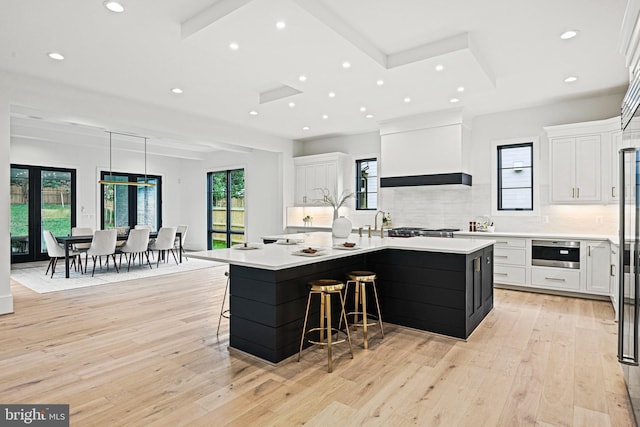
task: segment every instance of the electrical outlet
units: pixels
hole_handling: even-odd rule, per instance
[[[542,222],[546,224],[547,223],[549,223],[549,216],[546,216],[546,215],[542,217]]]
[[[603,216],[596,216],[595,220],[596,224],[603,224]]]

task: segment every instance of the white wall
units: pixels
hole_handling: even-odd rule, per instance
[[[452,227],[467,229],[469,222],[482,215],[491,215],[491,146],[494,141],[538,136],[541,145],[540,192],[540,214],[536,216],[511,215],[494,218],[497,231],[537,231],[612,234],[617,233],[617,206],[600,204],[571,206],[549,204],[548,159],[548,143],[542,127],[563,124],[606,119],[619,115],[623,93],[612,95],[583,98],[541,106],[474,117],[471,123],[470,169],[473,179],[473,186],[441,186],[390,188],[381,189],[380,209],[391,213],[395,226],[423,226],[435,228]],[[296,143],[296,155],[319,154],[324,152],[341,151],[361,158],[374,154],[380,157],[380,137],[377,132]],[[373,215],[351,211],[347,214],[356,226],[372,223]]]
[[[9,101],[5,94],[9,93],[7,88],[0,82],[0,170],[4,171],[0,176],[0,223],[5,225],[0,228],[0,248],[4,248],[5,256],[0,256],[0,314],[4,314],[13,312],[13,298],[10,285],[10,261],[11,257],[10,246],[10,190],[9,171],[10,133],[9,110]]]

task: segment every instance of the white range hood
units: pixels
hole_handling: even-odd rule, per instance
[[[455,109],[396,119],[382,123],[380,131],[381,137],[381,175],[380,183],[381,187],[393,187],[454,184],[471,185],[472,179],[468,171],[471,135],[468,127],[464,125],[462,118],[462,109]]]

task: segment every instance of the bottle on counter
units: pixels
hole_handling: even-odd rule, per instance
[[[469,232],[475,231],[473,229],[473,223],[471,220],[469,223]]]

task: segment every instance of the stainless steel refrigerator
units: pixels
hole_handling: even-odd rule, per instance
[[[640,150],[632,147],[640,147],[640,79],[635,79],[631,84],[623,102],[621,115],[623,134],[623,148],[619,152],[619,160],[620,180],[618,184],[620,205],[619,219],[620,223],[619,230],[620,255],[618,276],[619,280],[618,309],[618,359],[622,366],[627,387],[637,423],[640,418],[640,378],[639,355],[640,283]]]

